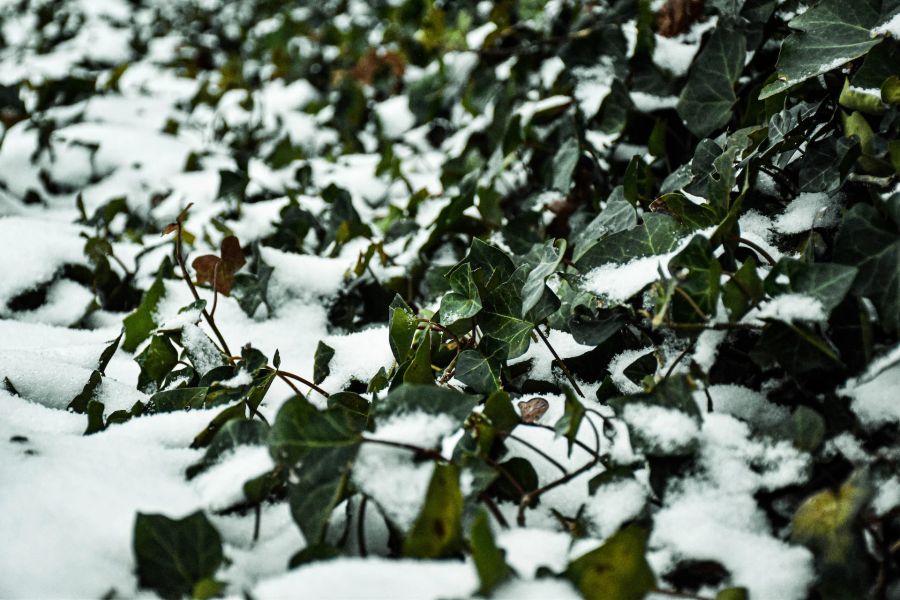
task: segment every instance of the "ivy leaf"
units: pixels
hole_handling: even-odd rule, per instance
[[[799,190],[803,192],[816,192],[831,193],[840,188],[860,154],[861,149],[857,139],[838,136],[832,136],[823,140],[811,143],[798,162],[799,170],[798,180],[799,184]]]
[[[571,562],[565,572],[565,577],[574,584],[586,600],[640,600],[656,586],[655,576],[645,558],[647,533],[641,528],[635,525],[629,525],[619,531],[608,539],[603,545]]]
[[[293,518],[300,528],[306,540],[311,543],[324,543],[330,517],[335,507],[347,497],[353,460],[358,449],[357,444],[348,451],[322,451],[304,462],[302,467],[296,471],[296,480],[290,482],[288,490],[290,510]]]
[[[203,385],[203,387],[187,387],[157,392],[150,397],[149,404],[152,409],[158,412],[171,412],[188,409],[197,409],[205,407],[208,393],[210,388]]]
[[[878,310],[881,323],[887,331],[900,332],[900,236],[895,225],[879,215],[876,209],[870,205],[860,203],[853,206],[844,217],[834,243],[835,262],[858,267],[858,273],[852,288],[855,294],[871,298]]]
[[[272,308],[269,304],[268,291],[269,283],[275,268],[265,263],[262,256],[260,243],[255,243],[253,247],[253,256],[250,263],[249,269],[234,276],[233,285],[231,293],[248,316],[253,317],[260,306],[265,305],[271,312]]]
[[[246,264],[246,260],[241,249],[240,243],[235,236],[226,236],[220,244],[220,256],[212,255],[205,255],[195,258],[192,262],[192,266],[196,272],[198,284],[212,283],[213,289],[228,297],[234,281],[234,274]]]
[[[157,328],[156,315],[157,309],[160,301],[165,294],[165,287],[163,281],[163,269],[160,269],[152,285],[144,294],[140,304],[134,312],[124,319],[125,339],[122,345],[123,349],[128,352],[134,352],[139,344],[145,340]]]
[[[831,263],[804,263],[796,259],[782,258],[771,271],[765,282],[766,291],[772,296],[788,293],[797,293],[810,296],[820,301],[828,315],[839,305],[851,288],[859,270],[853,266]],[[786,277],[787,282],[783,282]]]
[[[633,205],[624,198],[624,192],[622,187],[618,186],[612,193],[607,201],[606,205],[594,219],[579,231],[572,236],[574,249],[572,257],[572,261],[577,261],[592,247],[601,239],[606,236],[633,228],[638,224],[637,213]]]
[[[316,385],[320,384],[329,376],[330,372],[329,364],[335,353],[334,349],[323,342],[319,340],[314,356],[314,363],[313,380]]]
[[[757,263],[754,257],[750,256],[741,266],[722,288],[722,300],[731,322],[735,322],[741,319],[750,309],[763,299],[765,293],[763,283],[757,272]]]
[[[476,515],[470,529],[470,544],[472,552],[472,558],[478,574],[480,583],[478,591],[479,595],[487,597],[501,584],[512,576],[512,571],[505,561],[505,551],[496,544],[491,530],[487,513],[481,509]]]
[[[431,345],[432,335],[430,327],[424,330],[412,358],[407,364],[403,374],[403,382],[407,383],[428,385],[434,383],[434,372],[431,361]]]
[[[713,249],[708,239],[701,235],[695,235],[681,252],[669,261],[669,271],[674,274],[678,287],[691,297],[698,308],[707,316],[715,314],[718,303],[722,270],[721,266],[713,253]],[[680,296],[676,295],[673,299],[673,310],[675,314],[675,320],[679,322],[703,320],[701,316]]]
[[[461,521],[463,509],[463,499],[459,486],[459,468],[452,464],[436,464],[434,469],[423,506],[404,543],[403,550],[404,556],[420,559],[432,559],[448,557],[458,552],[462,546]]]
[[[140,372],[137,385],[138,389],[146,393],[152,393],[156,391],[163,380],[178,364],[178,353],[166,335],[154,335],[147,346],[135,359],[140,367]]]
[[[686,231],[672,216],[651,213],[644,215],[642,225],[609,236],[597,243],[576,262],[576,266],[582,273],[610,263],[626,263],[636,258],[664,254],[674,249]]]
[[[412,342],[416,332],[418,324],[416,316],[407,308],[403,306],[391,307],[388,324],[389,343],[393,354],[398,363],[403,363],[408,360],[411,349]]]
[[[477,392],[484,394],[488,394],[500,388],[500,370],[497,363],[484,356],[477,350],[468,349],[462,352],[457,361],[454,377],[470,387]]]
[[[191,479],[217,462],[222,456],[240,446],[265,445],[268,436],[269,426],[259,420],[233,419],[225,424],[214,436],[202,459],[189,467],[186,471],[186,476]]]
[[[887,8],[891,6],[891,0],[859,0],[851,4],[838,0],[823,0],[790,21],[789,26],[796,31],[783,42],[777,65],[777,79],[763,88],[759,99],[765,99],[810,78],[839,67],[863,55],[879,43],[881,39],[872,35],[872,29],[882,22],[882,7]]]
[[[422,412],[432,415],[445,415],[451,418],[461,425],[477,403],[476,397],[446,388],[429,385],[421,385],[404,383],[389,393],[387,397],[375,405],[375,417],[380,418],[386,418],[416,412]]]
[[[797,510],[793,518],[792,541],[806,545],[814,552],[821,571],[821,579],[817,590],[825,600],[853,597],[865,597],[872,575],[867,560],[866,544],[863,533],[862,513],[873,495],[866,471],[857,471],[837,490],[825,490],[806,499]]]
[[[198,584],[213,577],[223,561],[223,553],[220,535],[201,510],[181,519],[172,519],[160,514],[138,513],[134,524],[133,545],[136,560],[139,586],[152,589],[166,599],[177,599],[192,594]]]
[[[361,441],[361,434],[352,415],[339,408],[331,408],[321,411],[304,398],[296,396],[286,402],[278,412],[269,434],[268,442],[270,453],[276,461],[292,465],[301,462],[313,462],[327,457],[329,461],[342,464],[348,462],[355,454]]]
[[[699,137],[703,137],[727,124],[732,119],[732,109],[737,100],[733,87],[743,70],[746,53],[746,40],[742,31],[720,21],[720,25],[716,29],[705,47],[694,63],[686,85],[678,101],[677,110],[690,131]]]
[[[544,292],[546,279],[557,271],[566,249],[566,240],[548,240],[542,244],[534,247],[530,253],[524,257],[524,261],[529,265],[530,269],[521,292],[522,298],[521,314],[526,314],[538,304]]]
[[[108,344],[101,354],[98,363],[97,370],[103,375],[105,375],[105,371],[119,346],[120,343],[125,334],[124,327],[115,339],[108,342]]]
[[[99,370],[93,370],[88,381],[83,388],[82,391],[73,398],[68,405],[68,409],[77,413],[86,413],[89,403],[93,398],[102,384],[103,377]]]
[[[581,424],[585,416],[586,411],[583,405],[570,388],[564,387],[565,399],[565,406],[564,413],[554,426],[556,433],[565,437],[568,443],[568,454],[571,455]]]
[[[560,192],[567,194],[571,185],[573,175],[581,154],[579,142],[577,137],[569,137],[559,148],[553,158],[552,167],[552,182],[551,187]]]
[[[464,263],[446,275],[452,290],[443,296],[440,307],[441,322],[448,325],[460,320],[475,316],[483,308],[477,286],[473,277],[470,263]]]

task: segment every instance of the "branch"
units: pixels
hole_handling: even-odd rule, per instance
[[[580,397],[585,398],[584,394],[578,385],[573,375],[565,363],[552,346],[547,338],[537,325],[534,329],[535,329],[541,339],[548,348],[571,384]]]

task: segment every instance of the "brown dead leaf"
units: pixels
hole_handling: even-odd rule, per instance
[[[657,14],[658,33],[665,37],[674,37],[689,30],[692,24],[698,20],[703,14],[703,0],[667,0]]]
[[[215,281],[214,289],[225,296],[229,295],[234,279],[234,274],[246,264],[246,260],[241,249],[239,241],[235,236],[228,236],[222,240],[220,247],[220,256],[210,254],[195,258],[192,265],[197,275],[197,283],[201,285]]]
[[[535,397],[527,401],[522,401],[518,403],[521,414],[522,421],[528,423],[535,423],[546,413],[549,407],[549,403],[543,398],[539,397]]]

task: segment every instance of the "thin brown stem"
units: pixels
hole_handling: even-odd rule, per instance
[[[704,321],[708,319],[707,315],[705,313],[688,293],[679,286],[675,286],[674,291],[680,295],[691,307],[698,316]]]
[[[452,462],[444,457],[438,450],[431,448],[427,448],[406,443],[367,437],[362,437],[362,442],[367,443],[372,443],[407,450],[415,453],[418,457],[448,463]]]
[[[542,331],[536,325],[535,330],[540,338],[550,351],[554,358],[557,362],[571,384],[580,397],[585,398],[584,394],[578,385],[572,373],[564,361],[558,354],[550,343],[548,339]]]
[[[482,493],[479,497],[480,501],[483,502],[488,509],[503,529],[509,529],[509,523],[500,511],[493,499],[485,493]]]
[[[679,363],[694,347],[696,342],[694,341],[683,350],[676,358],[674,362],[670,366],[664,376],[662,380],[667,380],[671,375],[676,367]]]
[[[360,556],[364,558],[368,556],[365,535],[365,514],[369,496],[363,495],[359,505],[357,523],[357,539]]]
[[[312,382],[300,376],[293,373],[281,370],[276,371],[276,373],[284,378],[289,378],[297,381],[316,391],[323,396],[327,398],[330,394]]]
[[[214,318],[217,306],[218,296],[218,271],[219,265],[221,261],[216,261],[213,272],[213,283],[212,287],[213,291],[213,304],[212,308],[210,312],[210,318]]]
[[[530,449],[552,464],[561,471],[564,475],[569,473],[568,472],[565,467],[542,450],[531,443],[513,434],[505,434],[504,438],[514,440]]]
[[[178,217],[175,224],[176,236],[175,252],[177,261],[181,270],[183,278],[187,284],[195,301],[200,301],[200,297],[187,269],[183,255],[182,248],[182,219],[187,209]],[[222,334],[216,325],[214,319],[205,308],[201,311],[205,319],[218,340],[221,348],[225,355],[230,358],[232,354]]]
[[[525,510],[544,494],[549,491],[567,483],[577,477],[599,464],[599,460],[595,458],[578,469],[545,485],[525,494],[520,503],[517,521],[520,525],[524,525],[525,521]]]
[[[294,392],[298,396],[304,397],[304,395],[298,387],[288,378],[279,372],[276,372],[277,376],[289,386]]]
[[[757,244],[747,239],[742,237],[738,237],[737,240],[739,243],[744,245],[750,248],[765,259],[771,266],[775,266],[777,262],[767,251]]]
[[[573,443],[578,446],[598,461],[602,461],[602,457],[599,453],[599,443],[597,444],[598,450],[591,449],[588,445],[575,438]],[[541,428],[555,433],[555,429],[550,426],[537,423],[532,423],[520,422],[521,426]],[[598,435],[598,443],[599,441],[599,433]]]

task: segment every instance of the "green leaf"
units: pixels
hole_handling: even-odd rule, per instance
[[[773,296],[788,293],[797,293],[813,297],[820,301],[828,314],[841,303],[851,288],[859,270],[853,266],[831,263],[806,263],[790,258],[782,258],[766,278],[765,285],[766,291]]]
[[[749,600],[749,594],[747,588],[741,587],[732,587],[721,590],[717,594],[715,600]]]
[[[751,308],[759,303],[765,297],[764,285],[757,272],[757,263],[754,257],[750,256],[727,282],[722,287],[722,300],[731,322],[739,321]]]
[[[817,192],[830,193],[837,190],[841,187],[861,152],[860,144],[856,139],[837,136],[832,136],[810,144],[798,162],[799,170],[798,180],[800,192]]]
[[[269,426],[259,420],[233,419],[226,423],[213,437],[202,459],[187,469],[186,474],[189,480],[217,462],[220,457],[240,446],[265,445],[268,437]]]
[[[670,260],[668,268],[675,278],[679,287],[690,296],[706,316],[715,315],[718,303],[722,270],[721,266],[713,253],[713,249],[708,239],[702,235],[695,235],[683,250]],[[673,299],[673,309],[675,321],[681,322],[702,320],[695,310],[680,296],[676,295]]]
[[[554,429],[558,435],[562,435],[567,439],[568,445],[568,454],[570,457],[582,422],[586,414],[586,410],[573,391],[569,387],[564,387],[565,399],[565,406],[564,413],[554,425]]]
[[[571,186],[572,178],[579,159],[581,154],[579,142],[577,137],[570,137],[562,143],[553,158],[552,167],[552,182],[551,187],[560,192],[567,194]]]
[[[330,372],[329,364],[335,353],[334,349],[323,342],[319,340],[314,356],[314,363],[313,380],[315,384],[320,384],[329,376]]]
[[[462,549],[461,519],[463,510],[463,499],[459,486],[459,468],[452,464],[436,464],[428,488],[424,504],[404,543],[403,550],[404,556],[420,559],[434,559],[452,556]]]
[[[398,363],[402,363],[408,360],[412,343],[418,324],[416,316],[406,308],[402,307],[393,307],[390,312],[388,327],[390,347],[394,356]]]
[[[156,335],[151,338],[150,342],[142,352],[134,358],[140,367],[140,373],[138,379],[138,389],[146,393],[152,393],[158,389],[163,380],[178,364],[178,353],[166,335]]]
[[[149,400],[149,405],[157,412],[171,412],[188,409],[199,409],[205,406],[207,395],[209,391],[209,387],[185,387],[171,390],[160,391],[152,395]]]
[[[233,286],[231,290],[231,296],[236,299],[243,310],[248,316],[253,317],[260,306],[264,305],[270,310],[268,295],[268,288],[274,268],[263,261],[260,243],[254,243],[253,248],[253,257],[247,269],[235,274]]]
[[[431,361],[431,342],[432,336],[430,327],[425,329],[420,337],[418,345],[414,354],[407,366],[403,374],[403,383],[420,384],[427,385],[434,384],[434,372]]]
[[[454,377],[477,392],[484,394],[488,394],[500,388],[500,369],[497,363],[484,356],[477,350],[468,349],[462,352],[457,360]]]
[[[219,534],[201,510],[181,519],[172,519],[160,514],[138,513],[134,524],[133,543],[139,585],[143,588],[150,588],[166,599],[175,599],[192,594],[196,585],[202,581],[213,577],[223,561],[222,541]]]
[[[839,598],[865,597],[872,574],[867,560],[866,542],[863,536],[863,512],[872,497],[873,491],[865,471],[857,471],[837,490],[827,489],[806,499],[793,516],[792,541],[803,544],[811,549],[816,556],[820,574],[818,592],[825,600],[835,600]]]
[[[582,272],[587,272],[594,268],[611,263],[626,263],[636,258],[663,254],[672,251],[686,232],[685,228],[672,217],[662,214],[651,213],[644,215],[642,225],[609,236],[599,241],[576,262],[576,267]]]
[[[834,243],[835,262],[857,267],[858,273],[852,291],[857,295],[871,298],[878,310],[881,324],[887,331],[895,333],[900,331],[900,237],[895,226],[878,214],[875,208],[866,204],[860,203],[853,206],[844,217]]]
[[[121,347],[128,352],[134,352],[139,344],[149,336],[157,326],[156,313],[160,301],[165,294],[165,288],[163,280],[163,269],[161,269],[150,288],[144,294],[140,304],[134,312],[124,319],[125,339]]]
[[[453,418],[460,426],[478,402],[476,397],[446,388],[429,385],[420,385],[404,383],[389,393],[387,397],[374,405],[375,415],[379,419],[416,412],[422,412],[432,415],[446,415]]]
[[[633,205],[624,198],[623,188],[619,186],[613,192],[601,212],[587,225],[572,235],[574,248],[572,257],[572,261],[577,261],[601,239],[609,235],[633,228],[638,224],[637,213]]]
[[[290,482],[288,490],[290,508],[293,519],[298,525],[308,543],[324,543],[330,517],[335,507],[347,497],[353,460],[359,445],[353,447],[352,452],[327,451],[317,452],[315,458],[304,462],[302,468],[298,469],[296,480]]]
[[[476,515],[470,529],[470,543],[473,559],[480,582],[478,594],[484,596],[488,596],[501,584],[512,576],[512,571],[505,561],[505,551],[496,544],[491,529],[487,513],[481,509]]]
[[[88,401],[86,413],[88,418],[88,425],[83,435],[88,435],[102,431],[105,427],[103,419],[105,406],[102,402],[92,399]]]
[[[282,405],[270,430],[268,442],[270,453],[276,461],[292,465],[302,462],[321,460],[325,454],[330,461],[343,464],[349,461],[355,455],[362,438],[357,422],[350,413],[339,408],[331,408],[321,411],[304,398],[295,396]]]
[[[98,361],[97,370],[103,375],[105,375],[105,370],[118,348],[121,341],[125,334],[124,327],[118,336],[113,340],[111,340],[103,351]]]
[[[473,277],[470,263],[465,263],[453,270],[447,276],[451,289],[441,300],[440,310],[441,322],[448,325],[460,320],[473,317],[481,310],[482,306],[478,289]]]
[[[566,240],[549,240],[540,245],[536,245],[523,259],[530,267],[526,280],[521,292],[522,298],[521,314],[526,314],[538,304],[544,292],[546,279],[558,270],[566,249]]]
[[[74,397],[70,402],[67,408],[77,413],[86,413],[89,403],[93,398],[102,384],[103,377],[99,370],[93,370],[88,381],[83,388],[81,392]]]
[[[645,557],[647,532],[633,524],[620,530],[606,541],[603,545],[571,562],[565,572],[565,577],[573,583],[586,600],[640,600],[656,586],[655,577]]]
[[[678,102],[677,111],[690,131],[699,137],[703,137],[727,124],[732,119],[732,109],[737,100],[733,87],[743,70],[746,53],[746,40],[742,31],[720,21],[711,38],[693,64],[690,75]]]
[[[882,6],[890,6],[890,0],[859,0],[849,4],[841,0],[823,0],[790,21],[789,26],[796,31],[783,42],[777,66],[778,72],[776,81],[764,87],[760,95],[761,99],[777,94],[803,81],[839,67],[865,54],[872,48],[880,43],[882,39],[873,36],[871,30],[882,21]]]

